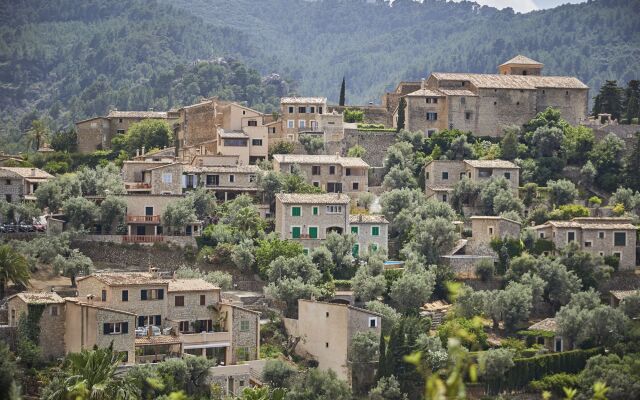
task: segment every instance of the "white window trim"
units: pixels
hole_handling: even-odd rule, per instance
[[[380,236],[380,232],[381,232],[380,226],[374,225],[375,226],[371,226],[371,232],[370,230],[371,236],[376,237]],[[373,230],[374,232],[374,228],[378,228],[378,235],[374,235]]]
[[[306,126],[306,121],[304,120],[298,120],[298,127],[301,128],[305,128]]]
[[[288,120],[287,123],[287,128],[291,128],[289,129],[295,128],[295,120]]]
[[[165,184],[172,184],[173,182],[173,174],[171,173],[163,173],[162,176],[162,182]],[[185,182],[186,180],[186,175],[185,177]],[[186,182],[185,183],[186,185]]]
[[[369,317],[368,320],[368,327],[371,328],[377,328],[378,326],[378,321],[377,317]],[[371,324],[372,320],[374,323],[374,325],[372,327]]]
[[[301,239],[303,234],[303,230],[301,226],[297,225],[291,225],[290,228],[290,238],[293,239]],[[294,238],[293,236],[293,232],[294,228],[299,228],[300,230],[300,235],[301,237],[297,238]]]

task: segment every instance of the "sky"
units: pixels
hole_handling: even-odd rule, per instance
[[[525,13],[530,11],[548,8],[552,8],[567,3],[579,3],[587,1],[585,0],[475,0],[478,4],[492,6],[501,9],[507,7],[511,7],[517,12]]]

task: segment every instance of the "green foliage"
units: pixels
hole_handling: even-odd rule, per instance
[[[343,114],[344,122],[350,123],[363,122],[364,120],[364,112],[361,110],[356,109],[352,109],[346,108],[348,109],[345,109]]]
[[[123,225],[125,221],[126,211],[127,205],[124,199],[114,196],[107,196],[100,205],[99,216],[100,214],[100,223],[102,226],[103,232],[112,233],[116,231],[117,227]]]
[[[90,258],[84,255],[79,250],[73,249],[67,258],[59,254],[53,261],[53,265],[55,272],[62,275],[71,279],[71,284],[74,288],[76,285],[76,277],[79,275],[88,275],[93,269],[93,263]]]
[[[75,197],[67,200],[63,203],[63,209],[69,226],[74,229],[91,229],[99,216],[99,209],[94,202],[83,197]]]
[[[262,374],[265,383],[266,383],[273,387],[285,387],[288,380],[290,378],[295,374],[296,370],[290,363],[282,361],[278,359],[270,359],[266,361]]]
[[[553,210],[548,214],[548,218],[552,220],[570,220],[577,217],[589,217],[590,215],[589,209],[584,206],[576,204],[567,204],[559,207]]]
[[[344,75],[342,81],[340,88],[339,99],[339,106],[345,106],[346,98],[346,83]]]
[[[570,180],[560,179],[555,181],[551,180],[547,182],[547,187],[549,190],[549,198],[552,204],[556,206],[560,206],[571,203],[577,196],[578,192],[576,187]]]
[[[185,266],[180,266],[175,272],[177,278],[184,279],[193,279],[200,278],[224,290],[230,290],[233,288],[232,279],[232,275],[223,271],[216,271],[202,272],[196,269],[192,269]]]
[[[19,400],[19,387],[16,378],[18,372],[14,358],[8,347],[5,343],[0,342],[0,398],[8,400]]]
[[[480,352],[479,361],[481,375],[488,381],[498,381],[503,378],[506,372],[514,366],[513,358],[514,358],[513,350],[501,348],[503,349],[491,349],[481,353]]]
[[[351,400],[351,391],[347,383],[337,378],[335,372],[331,370],[324,371],[316,368],[312,368],[298,375],[295,380],[291,384],[287,393],[287,400],[323,400],[327,399],[338,400]]]
[[[640,360],[637,353],[621,357],[614,354],[594,356],[587,361],[586,365],[578,377],[580,390],[588,396],[593,392],[592,386],[593,382],[599,381],[605,383],[608,388],[606,395],[607,399],[614,400],[621,400],[633,398],[638,398],[640,395],[640,373],[637,367]]]
[[[293,142],[281,141],[279,141],[269,146],[269,155],[270,159],[274,154],[289,154],[293,153],[295,146]]]
[[[459,337],[462,346],[470,350],[480,350],[485,349],[489,346],[487,341],[488,337],[483,328],[481,320],[477,318],[470,319],[457,317],[449,319],[443,324],[438,327],[437,332],[443,344],[447,343],[449,338]]]
[[[417,313],[418,309],[426,303],[432,295],[435,284],[436,277],[434,271],[422,268],[412,271],[405,268],[404,273],[398,279],[393,282],[390,292],[390,297],[396,309],[403,313]]]
[[[29,267],[27,261],[21,254],[8,245],[0,245],[0,298],[4,298],[6,287],[10,282],[17,286],[26,288],[30,280]]]
[[[403,96],[400,100],[398,107],[398,113],[397,111],[398,116],[397,123],[397,130],[398,132],[404,129],[405,127],[405,120],[406,100]]]
[[[349,148],[347,152],[347,156],[350,157],[358,157],[363,158],[366,153],[366,149],[363,147],[359,145],[355,145],[355,146]]]
[[[622,300],[620,305],[623,311],[628,317],[632,319],[636,319],[640,317],[640,291],[626,297]]]
[[[195,223],[197,220],[193,199],[189,197],[187,197],[171,202],[167,205],[164,212],[161,217],[162,223],[167,229],[167,234],[174,234],[183,231],[186,225]]]
[[[303,146],[307,154],[313,155],[318,154],[324,149],[324,138],[320,135],[307,134],[299,136],[299,141]]]
[[[495,268],[494,263],[490,260],[481,260],[476,266],[475,273],[481,280],[485,282],[491,280],[495,273]]]
[[[271,236],[259,241],[255,254],[257,266],[261,274],[266,277],[271,263],[277,258],[281,256],[287,258],[292,258],[297,256],[303,254],[303,248],[301,244],[293,241],[281,240],[274,236]]]
[[[399,383],[395,376],[392,375],[387,377],[383,377],[378,380],[377,384],[369,393],[369,400],[408,400],[407,395],[401,392]]]
[[[530,382],[530,388],[539,392],[547,391],[552,393],[557,396],[564,396],[564,388],[577,388],[579,382],[578,375],[561,372],[545,376],[538,380],[534,380]]]
[[[396,323],[400,320],[401,316],[394,308],[379,301],[375,300],[366,303],[365,308],[370,311],[382,314],[382,332],[383,336],[388,336]]]

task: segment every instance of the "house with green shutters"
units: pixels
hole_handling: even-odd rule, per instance
[[[358,256],[371,250],[375,251],[388,248],[388,222],[382,215],[350,215],[351,198],[341,193],[327,193],[325,194],[276,194],[276,205],[275,228],[281,239],[294,240],[302,244],[306,252],[316,247],[320,246],[330,232],[335,232],[341,234],[350,233],[356,236],[356,243],[353,249],[354,256]]]

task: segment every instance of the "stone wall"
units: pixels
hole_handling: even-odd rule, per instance
[[[17,350],[17,342],[18,338],[17,327],[13,327],[6,325],[0,325],[0,341],[5,343],[9,348],[10,350],[15,351]]]
[[[344,109],[359,110],[364,111],[364,122],[366,123],[383,124],[388,127],[391,127],[393,125],[392,120],[392,116],[390,112],[388,112],[386,108],[381,106],[369,105],[364,106],[354,105],[342,106],[332,105],[328,106],[329,112],[335,111],[339,113],[344,113]]]
[[[362,159],[372,167],[381,167],[386,154],[387,148],[395,143],[396,137],[396,132],[376,131],[360,131],[356,129],[345,129],[345,137],[341,153],[345,155],[349,148],[359,145],[365,148],[366,152]]]

